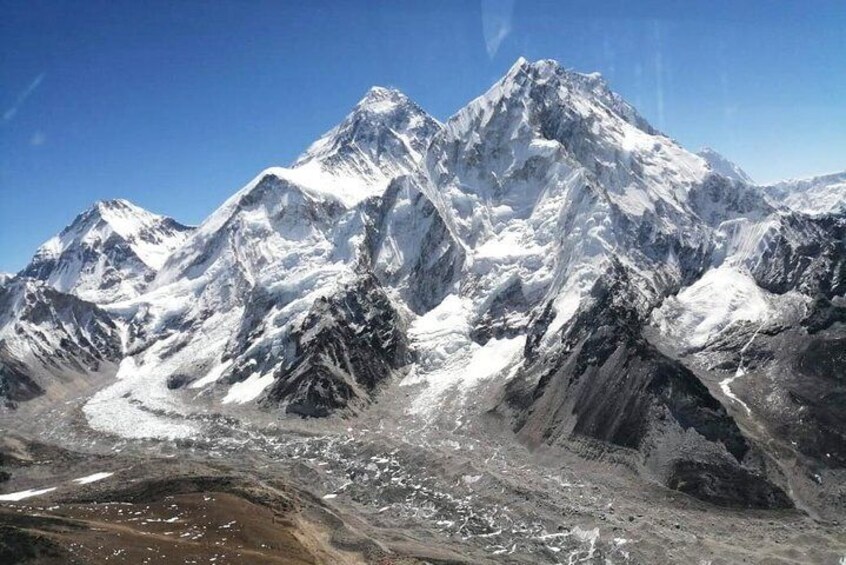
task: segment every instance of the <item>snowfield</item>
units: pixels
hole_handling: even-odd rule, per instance
[[[507,371],[510,366],[519,361],[519,355],[525,344],[525,336],[520,336],[509,339],[493,339],[481,346],[469,338],[470,327],[468,323],[471,303],[451,294],[440,305],[412,323],[409,333],[419,357],[417,367],[402,381],[404,386],[424,385],[413,401],[410,410],[412,414],[433,417],[439,412],[448,394],[451,402],[462,403],[477,385]]]

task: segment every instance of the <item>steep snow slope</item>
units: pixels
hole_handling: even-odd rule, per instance
[[[167,258],[190,235],[191,229],[169,218],[153,214],[124,200],[100,201],[80,215],[58,235],[49,240],[39,248],[29,265],[22,271],[21,275],[43,280],[58,290],[74,294],[84,299],[98,303],[107,303],[134,297],[141,293]]]
[[[292,165],[294,179],[305,185],[313,185],[330,191],[349,207],[368,197],[381,195],[391,179],[415,170],[431,139],[441,128],[440,124],[399,91],[380,87],[373,87],[340,124],[325,134],[308,148]]]
[[[705,160],[712,171],[726,178],[742,182],[748,184],[755,184],[751,178],[740,166],[726,158],[715,150],[709,147],[704,147],[696,154]]]
[[[807,179],[785,181],[763,188],[773,202],[803,213],[816,215],[846,211],[846,171],[832,174],[819,176]]]
[[[698,269],[708,244],[708,233],[695,218],[688,202],[690,191],[705,179],[708,170],[704,162],[650,127],[628,104],[611,92],[599,76],[568,72],[550,60],[531,63],[520,59],[501,81],[450,119],[443,132],[435,137],[426,160],[432,193],[464,245],[472,251],[465,287],[474,300],[473,326],[489,326],[485,333],[502,332],[505,318],[511,331],[523,331],[532,308],[551,301],[554,319],[547,332],[552,335],[563,326],[599,276],[611,269],[612,260],[624,260],[641,283],[643,307]]]
[[[556,179],[564,179],[573,168],[584,168],[605,185],[611,200],[626,211],[638,215],[655,209],[656,204],[679,210],[685,198],[686,189],[702,179],[706,172],[705,162],[654,130],[627,103],[610,91],[599,75],[584,75],[564,70],[553,61],[542,61],[532,64],[520,59],[501,81],[450,119],[443,135],[438,136],[427,160],[434,180],[449,192],[460,191],[464,197],[483,204],[507,206],[515,217],[526,217]]]

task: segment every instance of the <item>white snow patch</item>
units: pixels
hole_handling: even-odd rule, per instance
[[[681,337],[692,347],[700,347],[732,325],[743,322],[760,323],[774,316],[773,302],[775,298],[769,293],[759,287],[748,273],[737,267],[725,265],[712,269],[692,285],[684,289],[675,297],[668,298],[659,310],[655,312],[654,319],[665,334],[670,334]]]
[[[49,488],[41,489],[39,490],[31,489],[3,495],[0,495],[0,501],[17,501],[51,492],[56,490],[56,487],[51,487]]]
[[[223,404],[235,403],[242,404],[253,400],[259,396],[274,380],[273,372],[265,375],[258,373],[254,373],[245,380],[232,385],[223,400]]]
[[[427,385],[412,403],[411,412],[417,414],[431,414],[438,409],[440,402],[448,392],[455,392],[458,400],[463,401],[469,391],[484,381],[493,377],[508,368],[525,346],[525,336],[501,339],[492,339],[482,346],[469,339],[470,327],[468,321],[471,311],[470,299],[450,295],[435,308],[414,321],[408,332],[420,357],[414,371],[405,378],[402,384],[406,386],[420,384]]]
[[[476,261],[492,260],[494,262],[515,261],[521,258],[538,255],[542,254],[545,250],[519,232],[515,231],[506,231],[498,236],[489,240],[477,248],[474,257]]]
[[[111,472],[100,472],[80,478],[74,479],[74,482],[84,485],[102,480],[112,476],[115,473]]]
[[[573,317],[585,298],[589,293],[599,275],[601,269],[597,260],[579,266],[569,277],[553,302],[555,317],[549,325],[544,336],[544,343],[548,343]]]
[[[232,364],[231,360],[215,365],[205,376],[190,384],[189,387],[195,389],[204,387],[218,380]]]

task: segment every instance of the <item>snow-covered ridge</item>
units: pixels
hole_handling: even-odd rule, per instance
[[[749,184],[755,184],[751,178],[740,166],[726,158],[715,150],[709,147],[703,147],[697,154],[705,160],[714,172],[730,179],[740,181]]]
[[[327,132],[311,145],[297,159],[292,166],[296,168],[312,160],[332,157],[345,144],[358,144],[367,145],[373,141],[363,136],[373,133],[384,134],[389,132],[396,135],[406,142],[408,147],[419,156],[426,149],[429,139],[440,127],[439,122],[425,112],[422,108],[400,91],[374,85],[355,106],[342,122]],[[365,150],[378,149],[368,145]]]
[[[350,207],[364,199],[384,192],[390,179],[409,173],[416,169],[432,138],[443,126],[398,90],[374,86],[340,124],[319,138],[292,165],[293,174],[302,184],[331,186],[333,194]]]
[[[704,178],[708,171],[704,160],[680,147],[677,143],[656,131],[631,106],[610,90],[600,77],[567,71],[553,61],[528,62],[521,59],[487,92],[467,105],[447,121],[444,133],[436,136],[427,158],[430,175],[440,184],[446,184],[452,177],[464,193],[471,192],[494,204],[504,204],[519,214],[525,215],[541,194],[556,184],[555,176],[563,176],[577,166],[596,179],[610,198],[625,211],[638,216],[664,205],[682,212],[687,190]],[[540,167],[538,161],[549,161],[549,165]],[[537,178],[537,173],[548,173],[542,178]]]
[[[17,276],[4,287],[0,287],[0,397],[13,401],[26,401],[44,394],[50,397],[63,389],[73,390],[88,380],[112,374],[122,352],[118,326],[105,311],[72,295],[59,292],[42,281]]]
[[[763,188],[774,204],[784,206],[803,213],[814,215],[833,213],[846,211],[846,171],[823,175],[805,179],[798,179],[786,180]]]
[[[68,226],[40,247],[30,263],[20,274],[43,280],[58,290],[75,294],[84,299],[99,303],[106,303],[133,297],[141,293],[156,271],[161,268],[170,254],[184,242],[193,229],[170,218],[151,213],[125,200],[99,201],[81,214]]]

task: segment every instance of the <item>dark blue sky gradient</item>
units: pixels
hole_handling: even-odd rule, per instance
[[[372,84],[397,87],[442,121],[484,90],[521,55],[530,59],[553,58],[578,71],[599,71],[655,125],[693,150],[708,144],[743,166],[759,182],[846,169],[846,2],[727,1],[695,2],[536,2],[532,1],[444,2],[99,2],[0,2],[0,272],[21,269],[37,246],[97,199],[121,197],[188,223],[197,223],[265,166],[287,164],[312,141],[339,121]]]

